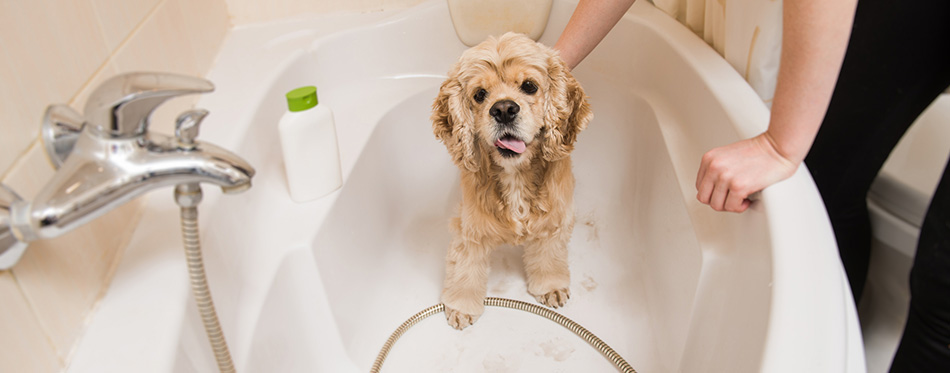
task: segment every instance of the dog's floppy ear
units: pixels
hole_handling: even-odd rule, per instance
[[[434,135],[444,143],[457,166],[473,172],[477,172],[477,164],[475,160],[474,149],[475,144],[474,133],[474,120],[468,111],[462,109],[464,104],[461,84],[457,78],[457,66],[449,73],[449,78],[442,83],[439,93],[434,103],[431,117]]]
[[[568,70],[566,65],[557,53],[552,50],[549,59],[548,75],[552,87],[548,90],[547,104],[545,117],[542,153],[545,160],[554,161],[564,158],[572,151],[578,134],[585,129],[593,116],[587,97],[583,89]]]

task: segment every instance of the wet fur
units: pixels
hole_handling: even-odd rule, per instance
[[[540,302],[551,307],[563,306],[570,295],[567,245],[574,226],[573,190],[574,186],[570,155],[579,132],[587,126],[592,117],[585,93],[554,50],[518,34],[509,33],[497,38],[491,38],[467,51],[451,69],[433,105],[432,121],[435,136],[444,143],[455,164],[459,167],[462,199],[458,216],[450,222],[453,238],[446,257],[446,274],[442,296],[449,325],[461,329],[471,324],[483,313],[491,251],[501,244],[523,245],[528,291]],[[492,103],[507,99],[516,102],[521,108],[514,130],[526,145],[526,151],[515,157],[504,157],[494,145],[500,126],[488,112]],[[520,89],[524,80],[530,80],[538,86],[537,93],[529,94]],[[486,89],[488,98],[480,104],[473,98],[479,89]]]

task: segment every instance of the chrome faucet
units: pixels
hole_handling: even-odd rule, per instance
[[[162,73],[129,73],[114,77],[104,82],[91,94],[82,116],[66,105],[52,105],[47,109],[42,126],[42,138],[49,156],[58,171],[32,201],[24,201],[11,190],[0,183],[0,269],[9,269],[20,259],[28,242],[60,236],[153,189],[172,185],[204,182],[220,186],[225,193],[236,193],[250,188],[254,170],[247,162],[230,152],[214,145],[195,140],[201,122],[208,112],[204,110],[189,110],[179,116],[174,137],[148,131],[151,113],[166,100],[181,95],[211,92],[214,88],[211,82],[198,78]]]

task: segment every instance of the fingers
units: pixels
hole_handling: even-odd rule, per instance
[[[697,175],[696,182],[696,187],[698,191],[702,191],[703,189],[705,179],[709,164],[711,160],[710,152],[708,152],[702,157],[699,170]]]
[[[696,181],[697,195],[697,199],[704,204],[709,204],[715,185],[715,181],[708,173],[708,172],[712,158],[711,151],[703,155]]]
[[[708,180],[704,180],[698,188],[697,198],[701,203],[705,204],[709,204],[715,187],[715,183],[711,180],[706,179]]]
[[[723,211],[726,199],[730,191],[725,183],[717,182],[710,197],[709,204],[714,210],[719,211]]]
[[[727,198],[723,206],[723,210],[718,211],[726,211],[739,213],[743,212],[748,208],[751,202],[748,198],[743,197],[738,193],[731,193]]]
[[[747,199],[748,193],[738,189],[730,188],[728,183],[717,183],[712,194],[710,196],[707,204],[716,211],[743,212],[749,207],[751,201]]]
[[[743,193],[731,190],[729,188],[717,186],[717,188],[710,196],[705,203],[701,198],[700,202],[708,205],[716,211],[724,211],[740,213],[748,209],[752,201],[745,197]]]
[[[801,162],[793,162],[775,151],[765,134],[713,149],[703,155],[696,181],[697,199],[702,203],[707,204],[718,211],[744,212],[750,205],[749,195],[792,176]]]
[[[696,183],[697,191],[697,198],[701,203],[706,204],[717,211],[742,212],[748,209],[751,203],[747,198],[750,193],[730,172],[714,162],[715,154],[711,151],[703,156]]]

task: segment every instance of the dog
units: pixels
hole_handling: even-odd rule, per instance
[[[573,188],[575,184],[570,156],[579,133],[586,128],[593,115],[585,93],[556,51],[521,34],[507,33],[499,37],[492,37],[466,51],[451,68],[433,104],[431,119],[435,137],[444,144],[453,161],[459,167],[462,197],[458,216],[449,221],[453,237],[447,253],[444,285],[442,297],[448,324],[460,330],[474,323],[483,312],[491,252],[501,244],[522,245],[528,292],[544,305],[555,308],[563,306],[570,296],[567,246],[574,226]]]

